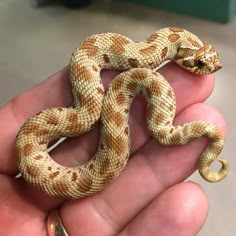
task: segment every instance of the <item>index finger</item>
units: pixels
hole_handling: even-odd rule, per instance
[[[69,82],[67,78],[68,72],[66,68],[53,75],[46,80],[41,83],[17,96],[14,98],[0,109],[0,116],[1,120],[0,125],[1,133],[0,140],[1,150],[1,154],[0,158],[2,164],[0,168],[1,173],[11,174],[15,175],[17,170],[16,166],[15,153],[15,138],[17,133],[19,129],[26,120],[31,116],[39,111],[48,107],[51,107],[63,105],[66,106],[70,104],[72,100],[70,92],[70,87]]]
[[[15,138],[19,129],[28,118],[41,110],[47,108],[61,106],[68,106],[72,104],[72,98],[70,85],[68,77],[68,69],[64,67],[64,69],[53,75],[46,80],[16,97],[3,107],[0,110],[0,115],[2,122],[0,122],[0,128],[2,132],[0,138],[0,143],[2,148],[1,153],[1,163],[0,172],[8,174],[16,174],[17,171],[15,157]],[[208,97],[212,90],[214,83],[213,77],[211,76],[197,76],[181,68],[174,63],[170,63],[162,68],[160,71],[171,83],[175,91],[177,99],[177,113],[186,107],[196,102],[202,101]],[[107,71],[102,73],[102,76],[106,85],[118,72],[112,71]],[[143,117],[138,114],[136,118],[138,123],[143,123]]]

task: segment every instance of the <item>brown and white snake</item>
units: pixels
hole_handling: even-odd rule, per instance
[[[204,136],[209,138],[211,142],[200,157],[198,169],[202,177],[206,180],[212,182],[220,181],[227,175],[228,167],[227,161],[218,158],[224,144],[224,139],[219,129],[214,125],[205,121],[196,121],[176,126],[172,125],[176,110],[175,95],[172,88],[166,80],[158,73],[153,70],[166,60],[175,60],[179,65],[196,74],[209,74],[218,70],[220,66],[218,55],[211,45],[203,42],[195,35],[181,28],[169,27],[160,30],[149,37],[145,42],[134,42],[128,38],[114,33],[103,33],[94,35],[86,39],[73,53],[70,64],[70,78],[74,100],[74,106],[67,108],[62,107],[44,110],[27,121],[20,130],[17,137],[17,162],[20,171],[25,180],[36,186],[49,195],[71,198],[78,198],[93,194],[101,190],[109,183],[119,175],[126,165],[130,154],[130,133],[128,125],[129,110],[133,99],[136,95],[141,93],[145,95],[148,101],[147,123],[150,134],[162,145],[183,145],[196,138]],[[97,152],[87,163],[77,167],[65,167],[52,160],[47,151],[48,144],[51,140],[63,137],[72,137],[80,135],[90,130],[99,119],[101,119],[101,135]],[[106,95],[100,76],[100,70],[108,68],[126,70],[113,80]],[[223,164],[218,172],[210,171],[210,164],[217,159]]]

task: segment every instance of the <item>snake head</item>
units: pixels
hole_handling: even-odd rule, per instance
[[[176,56],[175,57],[176,62],[181,66],[190,71],[196,74],[210,74],[215,72],[221,68],[222,68],[222,66],[219,61],[219,57],[218,54],[212,46],[206,43],[203,43],[203,46],[198,49],[194,49],[182,48],[179,49]]]

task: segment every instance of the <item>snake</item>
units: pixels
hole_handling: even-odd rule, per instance
[[[168,146],[184,145],[200,137],[205,137],[209,139],[208,145],[202,153],[198,161],[198,169],[200,174],[206,181],[217,182],[223,179],[228,173],[228,162],[219,157],[224,145],[224,138],[221,131],[212,123],[203,120],[195,121],[174,126],[173,122],[176,110],[176,102],[174,90],[164,77],[156,70],[164,61],[173,61],[190,72],[200,75],[213,73],[221,68],[218,53],[211,45],[201,40],[194,34],[182,28],[174,27],[166,27],[155,32],[144,41],[136,42],[120,34],[107,32],[95,34],[85,39],[73,52],[69,65],[69,76],[73,97],[73,104],[69,107],[57,107],[43,110],[27,120],[19,130],[16,139],[17,166],[23,178],[28,182],[50,196],[69,198],[79,198],[89,196],[103,189],[121,174],[130,158],[130,129],[128,123],[130,110],[132,102],[137,95],[141,94],[147,98],[147,125],[150,135],[160,144]],[[86,162],[76,167],[66,167],[54,161],[49,155],[48,146],[51,141],[63,137],[75,137],[90,131],[98,122],[100,126],[100,137],[96,153]],[[107,91],[105,91],[100,74],[102,69],[114,69],[122,71],[111,82]],[[217,171],[211,170],[210,166],[216,159],[221,163],[221,168]]]

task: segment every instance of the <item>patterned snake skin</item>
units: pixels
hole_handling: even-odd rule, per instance
[[[166,60],[175,60],[179,65],[196,74],[209,74],[217,71],[220,67],[218,55],[211,45],[203,42],[195,35],[181,28],[168,27],[160,30],[149,37],[145,42],[134,42],[128,38],[114,33],[105,33],[93,35],[85,40],[73,53],[70,64],[70,79],[72,86],[74,101],[74,106],[67,108],[62,107],[44,110],[27,121],[20,130],[17,137],[17,162],[20,171],[25,180],[31,183],[49,195],[71,198],[77,198],[87,196],[101,190],[109,183],[119,175],[126,165],[130,154],[130,133],[128,125],[129,110],[134,97],[141,93],[145,95],[148,101],[147,123],[150,134],[160,143],[164,145],[183,145],[198,137],[206,136],[211,141],[206,149],[201,155],[198,168],[201,176],[206,180],[212,182],[220,181],[227,175],[228,165],[226,161],[218,158],[224,144],[223,136],[216,126],[204,121],[196,121],[177,126],[172,125],[176,110],[175,95],[172,88],[166,80],[158,73],[153,70]],[[65,167],[52,160],[47,151],[48,144],[51,140],[63,137],[74,137],[89,131],[101,117],[101,135],[97,152],[89,161],[79,167]],[[113,80],[106,95],[100,76],[100,70],[108,68],[126,70]],[[222,164],[221,169],[216,172],[210,170],[211,163],[217,159]]]

